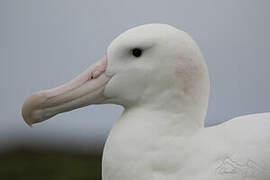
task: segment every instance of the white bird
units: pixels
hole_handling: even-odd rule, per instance
[[[125,109],[120,118],[114,125],[105,144],[102,166],[102,180],[228,180],[270,180],[270,113],[257,114],[242,116],[216,126],[204,128],[204,122],[207,110],[209,94],[209,75],[204,59],[197,45],[186,33],[171,26],[163,24],[149,24],[133,28],[118,36],[109,46],[104,57],[99,61],[73,80],[57,88],[38,92],[27,98],[22,109],[24,119],[28,125],[46,120],[57,114],[92,104],[112,103],[122,105]]]

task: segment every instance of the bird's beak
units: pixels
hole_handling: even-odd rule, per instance
[[[107,83],[111,78],[104,73],[106,69],[107,65],[107,59],[106,55],[100,60],[91,66],[74,79],[60,86],[53,89],[46,90],[38,92],[32,95],[26,99],[22,108],[22,114],[25,121],[29,126],[36,123],[46,120],[54,116],[59,113],[68,111],[85,106],[92,104],[98,104],[102,103],[107,99],[104,95],[104,89]]]

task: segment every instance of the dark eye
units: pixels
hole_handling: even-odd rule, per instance
[[[138,58],[139,57],[141,56],[143,51],[141,51],[143,50],[139,48],[135,48],[133,49],[132,50],[132,54],[133,56]]]

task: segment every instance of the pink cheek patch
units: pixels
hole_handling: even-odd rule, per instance
[[[197,85],[200,80],[201,76],[200,75],[201,71],[199,67],[193,62],[189,59],[185,60],[182,60],[176,63],[175,62],[175,66],[174,73],[176,77],[182,79],[184,84],[183,85],[183,92],[187,94],[191,94],[193,90],[197,88]]]

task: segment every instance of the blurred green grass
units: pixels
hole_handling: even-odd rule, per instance
[[[23,149],[19,149],[0,154],[0,180],[101,180],[101,161],[102,157],[101,154],[95,153],[85,154],[71,153],[67,152],[42,150]]]

